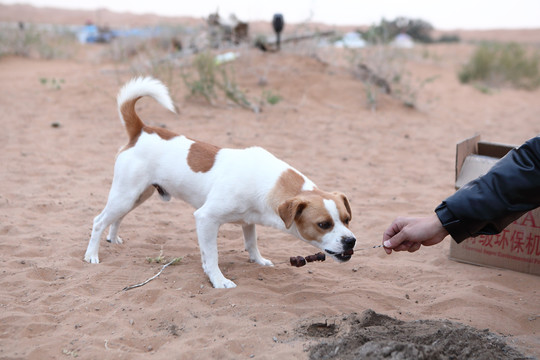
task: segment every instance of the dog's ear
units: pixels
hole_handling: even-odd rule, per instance
[[[294,220],[298,218],[302,213],[302,211],[307,207],[307,202],[298,198],[293,198],[288,200],[283,203],[278,207],[278,211],[279,215],[285,224],[286,228],[289,229],[292,225]]]
[[[340,199],[341,199],[348,213],[350,218],[352,218],[352,212],[349,201],[345,194],[344,194],[340,192],[334,192],[333,194],[339,198]]]

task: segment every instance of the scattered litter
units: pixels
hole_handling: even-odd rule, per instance
[[[86,25],[81,28],[77,33],[77,37],[80,43],[107,43],[111,41],[115,36],[114,32],[107,28],[97,26],[91,22],[87,22]]]
[[[88,23],[75,31],[78,41],[83,44],[88,43],[108,43],[117,38],[127,38],[131,37],[144,38],[150,38],[158,36],[165,33],[165,30],[161,27],[135,28],[120,30],[111,29],[108,27],[103,27],[95,25],[91,23]],[[172,44],[177,48],[179,44]]]
[[[335,42],[333,46],[340,48],[362,48],[366,46],[366,42],[359,33],[355,32],[350,32],[345,34],[341,40]]]
[[[233,52],[229,52],[215,56],[215,63],[218,65],[229,62],[233,61],[239,57],[241,55],[238,53]]]

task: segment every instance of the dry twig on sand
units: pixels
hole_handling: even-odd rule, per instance
[[[163,271],[164,269],[170,265],[176,264],[177,263],[183,259],[181,257],[177,257],[168,262],[167,264],[163,265],[159,272],[150,278],[141,283],[129,286],[124,287],[121,291],[125,291],[140,287],[144,285],[158,277]]]

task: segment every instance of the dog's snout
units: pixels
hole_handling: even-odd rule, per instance
[[[354,248],[356,240],[354,237],[343,237],[342,239],[342,243],[345,250],[352,249]]]

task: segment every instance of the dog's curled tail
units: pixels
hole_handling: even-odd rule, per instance
[[[135,112],[135,104],[137,100],[144,96],[150,96],[163,106],[169,110],[176,113],[175,108],[168,91],[167,87],[160,81],[151,77],[137,77],[125,84],[118,93],[117,100],[118,109],[120,118],[128,133],[130,139],[136,138],[140,133],[145,124],[142,121]]]

